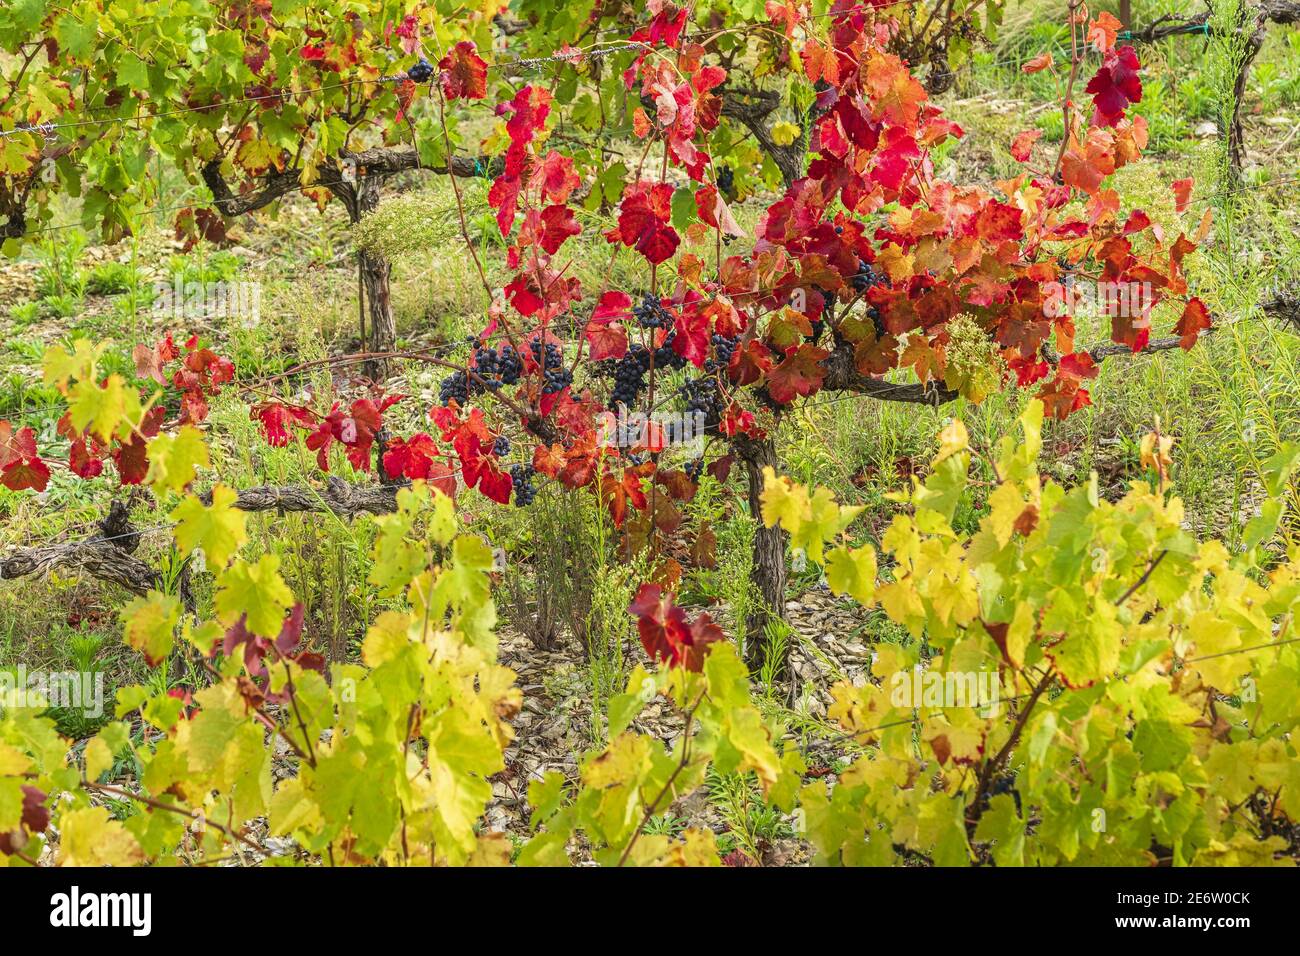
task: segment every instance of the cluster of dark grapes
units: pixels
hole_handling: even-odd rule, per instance
[[[546,395],[557,393],[572,384],[573,379],[571,371],[564,367],[562,351],[553,343],[546,343],[544,353],[540,340],[534,340],[528,344],[534,361],[543,366],[543,381],[542,393]]]
[[[722,193],[730,195],[734,190],[734,173],[731,167],[723,165],[718,171],[716,180],[718,188]]]
[[[713,356],[705,360],[704,368],[708,373],[726,369],[729,365],[738,341],[738,337],[725,337],[715,332],[710,336],[714,351]]]
[[[1015,786],[1016,780],[1016,774],[1006,774],[994,780],[989,791],[990,795],[1010,794],[1014,800],[1017,812],[1021,813],[1021,796]]]
[[[629,348],[628,352],[613,365],[614,384],[609,403],[610,409],[616,409],[620,403],[630,408],[634,407],[638,397],[646,385],[644,377],[650,365],[650,352],[638,343]]]
[[[499,354],[496,350],[480,347],[474,351],[474,370],[479,381],[471,381],[472,391],[480,391],[485,388],[494,391],[502,387],[516,384],[523,370],[522,361],[512,346],[507,344]]]
[[[697,457],[687,462],[684,467],[685,474],[694,482],[698,483],[701,477],[704,466],[704,461],[702,457]]]
[[[440,403],[445,405],[453,398],[463,405],[470,395],[490,390],[494,392],[503,386],[509,386],[517,383],[523,371],[523,362],[512,346],[506,344],[499,353],[494,349],[479,347],[475,349],[473,359],[473,375],[467,375],[465,371],[457,371],[443,379],[440,389]],[[472,342],[476,339],[471,336],[468,341]]]
[[[633,307],[632,313],[642,328],[670,328],[673,324],[673,317],[662,305],[661,301],[654,293],[646,292],[640,304]]]
[[[442,380],[440,387],[440,404],[445,406],[453,399],[463,405],[468,401],[469,384],[465,371],[456,371]]]
[[[422,57],[418,62],[407,71],[408,78],[414,82],[419,83],[427,82],[434,75],[434,67],[428,60]]]
[[[874,306],[869,306],[867,310],[867,314],[872,321],[877,339],[882,339],[888,334],[878,309]]]
[[[871,265],[860,259],[858,272],[852,278],[852,284],[854,289],[862,293],[875,286],[887,284],[887,278],[881,273],[876,272]]]
[[[665,370],[682,369],[688,361],[673,350],[672,345],[676,335],[674,330],[668,334],[663,344],[652,350],[638,343],[631,345],[625,355],[615,362],[603,363],[603,373],[614,377],[614,385],[609,402],[609,408],[617,409],[620,403],[630,408],[635,407],[638,397],[646,386],[645,376],[653,364],[656,369]]]
[[[662,345],[654,350],[654,365],[656,369],[680,369],[685,367],[688,363],[686,359],[673,350],[672,346],[676,337],[676,332],[672,331],[666,337]]]
[[[820,339],[824,326],[824,317],[832,311],[836,302],[835,294],[814,286],[814,290],[821,295],[823,301],[822,310],[817,318],[810,320],[811,331],[806,337],[807,341],[814,344]]]
[[[716,378],[706,376],[701,378],[688,380],[678,389],[685,401],[687,413],[703,412],[706,427],[716,426],[721,420],[723,410],[721,393]]]
[[[523,362],[511,344],[505,344],[499,354],[493,351],[488,352],[489,359],[493,364],[493,371],[503,384],[509,386],[517,383],[523,371]]]
[[[525,507],[532,502],[536,494],[536,490],[532,482],[535,471],[533,465],[520,463],[510,466],[509,472],[511,476],[516,506]]]
[[[503,457],[509,454],[511,446],[509,440],[506,436],[502,435],[496,438],[492,447],[492,454],[498,457]]]

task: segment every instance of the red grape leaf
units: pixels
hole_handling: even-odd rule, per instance
[[[1104,126],[1115,126],[1123,117],[1125,109],[1132,103],[1140,102],[1142,98],[1142,85],[1139,77],[1140,65],[1135,51],[1130,45],[1107,54],[1101,66],[1085,88],[1086,92],[1093,94],[1095,109],[1094,124]]]
[[[1202,332],[1210,328],[1212,324],[1211,316],[1207,308],[1199,298],[1193,297],[1187,302],[1184,311],[1173,331],[1181,337],[1180,345],[1185,350],[1189,350],[1195,343]]]
[[[807,397],[820,388],[825,374],[819,363],[831,353],[826,350],[809,345],[802,345],[768,373],[768,390],[774,400],[781,404],[788,404],[798,396]]]
[[[479,99],[486,97],[487,65],[477,54],[475,44],[471,41],[461,41],[454,46],[438,64],[442,71],[441,80],[442,89],[447,98],[453,100],[462,98]]]

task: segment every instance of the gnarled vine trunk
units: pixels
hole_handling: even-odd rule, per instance
[[[787,577],[785,558],[785,532],[778,527],[766,527],[761,520],[761,496],[763,488],[763,471],[765,467],[778,468],[775,438],[768,437],[761,440],[745,439],[737,441],[736,447],[746,466],[749,508],[757,523],[753,546],[753,579],[759,591],[762,603],[749,617],[746,626],[744,654],[751,671],[756,673],[766,664],[767,644],[765,630],[771,617],[784,620]],[[775,679],[786,677],[787,659],[781,659],[772,673]]]
[[[1232,107],[1232,113],[1228,123],[1227,138],[1227,149],[1229,170],[1233,177],[1239,177],[1245,166],[1246,158],[1245,138],[1242,117],[1242,104],[1245,96],[1250,67],[1262,47],[1264,39],[1264,21],[1260,20],[1248,37],[1234,81]],[[1250,28],[1243,15],[1243,31]]]
[[[395,348],[396,338],[395,317],[392,309],[390,287],[391,264],[386,257],[368,250],[358,250],[359,294],[362,298],[359,319],[362,348],[372,352],[390,352]],[[365,215],[374,211],[379,203],[383,176],[366,176],[359,179],[354,196],[347,204],[351,220],[355,225]],[[377,382],[388,376],[389,360],[376,358],[365,363],[366,374]]]

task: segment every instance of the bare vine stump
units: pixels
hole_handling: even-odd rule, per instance
[[[764,466],[776,469],[778,463],[775,440],[769,437],[760,441],[747,439],[737,442],[737,448],[746,466],[750,509],[758,524],[753,543],[753,577],[760,593],[763,606],[750,615],[746,628],[744,654],[751,671],[756,673],[765,665],[766,646],[764,634],[767,623],[773,616],[784,621],[787,574],[785,562],[786,534],[778,527],[765,527],[761,520],[761,498]],[[787,676],[788,660],[778,661],[772,677],[779,680]]]
[[[1242,104],[1246,89],[1251,64],[1261,49],[1264,39],[1264,20],[1259,20],[1250,34],[1235,78],[1233,90],[1233,107],[1227,135],[1229,170],[1234,179],[1238,178],[1244,168],[1246,158],[1244,130],[1241,115]],[[1254,12],[1248,10],[1243,19],[1248,19]],[[1243,22],[1242,30],[1250,29],[1248,22]]]
[[[394,350],[396,339],[395,320],[392,309],[390,287],[391,264],[386,257],[366,250],[358,250],[358,292],[361,302],[359,330],[363,348],[372,352],[388,352]],[[358,169],[356,186],[340,183],[331,187],[347,208],[350,220],[354,225],[379,206],[382,185],[388,174],[372,169]],[[388,376],[390,362],[383,358],[372,358],[364,364],[365,373],[373,380],[381,381]]]

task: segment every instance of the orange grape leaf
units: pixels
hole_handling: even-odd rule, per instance
[[[1053,58],[1051,53],[1047,52],[1039,55],[1026,62],[1022,67],[1022,72],[1026,74],[1033,74],[1049,68],[1053,65]]]

